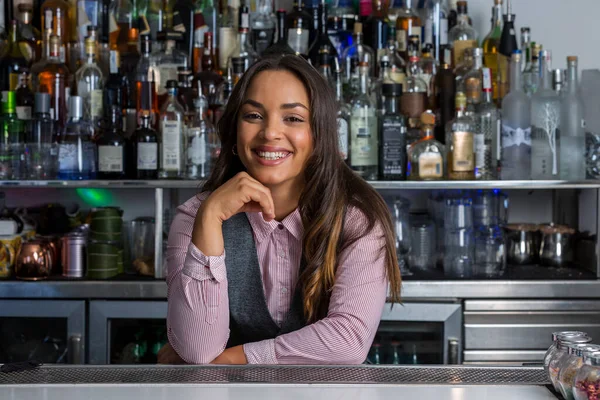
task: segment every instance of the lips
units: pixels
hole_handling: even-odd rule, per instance
[[[289,156],[292,152],[284,148],[279,147],[267,146],[260,146],[253,149],[253,151],[256,155],[262,159],[272,161],[276,160],[283,159]]]

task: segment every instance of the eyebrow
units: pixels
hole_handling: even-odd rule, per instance
[[[281,109],[293,109],[298,107],[303,108],[309,111],[307,107],[301,103],[297,102],[293,102],[295,103],[285,103],[280,106]],[[243,104],[241,105],[248,104],[257,108],[264,109],[264,108],[263,104],[251,99],[247,99],[243,102]]]

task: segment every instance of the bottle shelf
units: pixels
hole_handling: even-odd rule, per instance
[[[412,190],[461,189],[520,189],[524,190],[555,189],[600,189],[600,180],[572,181],[552,180],[540,181],[536,180],[514,181],[496,181],[368,181],[374,188],[380,190],[397,190],[401,189]],[[192,180],[104,180],[70,181],[52,180],[44,181],[23,180],[19,181],[0,181],[0,189],[15,188],[98,188],[131,189],[152,189],[156,188],[173,189],[200,189],[204,181]]]

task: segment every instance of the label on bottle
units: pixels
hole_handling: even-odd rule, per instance
[[[489,68],[483,68],[482,71],[483,82],[482,83],[482,87],[484,91],[486,90],[491,92],[492,88],[493,88],[492,83],[492,76],[491,69]]]
[[[471,103],[475,104],[479,104],[481,102],[482,84],[482,80],[478,77],[469,77],[464,81],[465,87],[465,93],[467,98]]]
[[[415,36],[415,35],[419,37],[419,43],[422,43],[422,37],[423,33],[422,32],[423,28],[420,26],[411,26],[410,31],[410,36]]]
[[[438,179],[443,177],[443,169],[442,167],[443,159],[441,154],[437,152],[422,152],[418,157],[419,178],[423,180],[432,179]]]
[[[123,158],[123,146],[112,146],[98,145],[98,163],[100,172],[123,172],[124,167]]]
[[[166,171],[180,171],[181,167],[181,123],[178,121],[161,121],[161,130],[162,136],[161,151],[161,168]]]
[[[395,66],[390,69],[390,76],[393,81],[400,84],[404,87],[406,78],[406,75],[402,69],[398,67]]]
[[[453,138],[452,151],[452,169],[456,172],[469,172],[474,170],[474,156],[473,152],[474,148],[474,136],[472,132],[456,131],[452,133]]]
[[[375,116],[361,115],[369,112],[365,110],[361,109],[353,111],[358,114],[352,116],[350,125],[351,133],[351,145],[350,162],[352,167],[371,166],[378,166],[378,147],[377,120]]]
[[[398,45],[397,49],[399,52],[403,52],[407,51],[407,41],[408,43],[407,31],[398,29],[396,32],[396,40]]]
[[[206,23],[204,16],[201,12],[195,12],[194,17],[194,48],[204,48],[204,33],[209,32],[209,27]]]
[[[434,43],[433,38],[434,35],[433,30],[433,20],[428,18],[425,22],[424,31],[424,43],[432,44]]]
[[[454,67],[458,66],[463,62],[464,52],[468,49],[477,47],[477,40],[458,40],[453,43],[453,57]]]
[[[77,144],[60,144],[58,147],[58,153],[59,171],[63,172],[76,170],[78,165],[77,158]]]
[[[158,143],[150,143],[139,142],[137,145],[137,170],[158,170]]]
[[[531,126],[525,129],[519,128],[515,129],[505,124],[502,124],[502,136],[501,145],[503,149],[513,146],[522,146],[531,147]]]
[[[485,138],[484,134],[480,133],[474,135],[473,139],[474,139],[475,163],[476,170],[485,169],[485,157],[487,150],[485,143]]]
[[[292,29],[288,29],[288,44],[296,53],[307,55],[309,46],[309,29],[294,28]]]
[[[339,150],[341,155],[344,160],[348,160],[348,146],[349,136],[348,138],[349,130],[348,123],[345,119],[341,118],[337,118],[337,128],[338,138]]]
[[[205,164],[207,160],[206,153],[206,136],[200,133],[199,129],[195,129],[190,132],[190,138],[187,150],[187,159],[190,164],[197,165],[201,165]]]
[[[32,116],[32,108],[29,106],[17,106],[16,109],[17,118],[20,120],[31,120]]]
[[[90,93],[90,115],[92,119],[101,118],[103,114],[103,90],[92,90]]]
[[[384,176],[400,176],[404,177],[405,173],[406,155],[406,128],[403,123],[396,121],[390,121],[385,119],[385,116],[382,125],[382,132],[381,136],[383,141],[382,152],[382,166]]]
[[[403,94],[400,100],[400,109],[402,114],[408,118],[419,118],[426,109],[427,95],[428,94],[416,92],[414,93],[403,93]]]
[[[496,135],[496,160],[498,163],[501,159],[502,149],[502,121],[500,118],[497,120],[495,136]]]
[[[448,25],[448,20],[445,18],[441,18],[440,21],[440,28],[439,32],[440,36],[440,46],[449,44],[448,43],[448,30],[449,32]],[[447,57],[446,60],[448,60]]]
[[[275,35],[275,29],[252,29],[252,35],[253,39],[252,43],[255,50],[258,54],[261,54],[273,43]]]
[[[224,70],[227,68],[228,60],[235,47],[237,42],[236,33],[233,27],[219,27],[219,67]]]

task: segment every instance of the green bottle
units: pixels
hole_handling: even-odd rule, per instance
[[[16,112],[16,99],[14,91],[5,91],[2,97],[2,140],[0,144],[0,180],[16,180],[25,178],[24,131],[24,122],[18,119]]]

